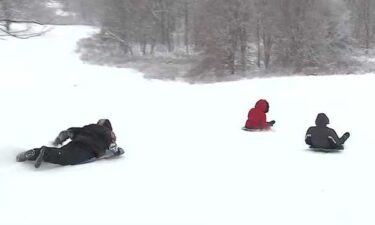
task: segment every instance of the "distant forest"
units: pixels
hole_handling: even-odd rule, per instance
[[[121,64],[134,59],[143,59],[170,57],[172,64],[178,59],[192,64],[190,70],[198,74],[219,74],[225,76],[255,72],[263,73],[285,71],[291,74],[313,74],[359,73],[372,71],[375,67],[370,59],[374,54],[373,50],[375,30],[375,1],[371,0],[58,0],[54,1],[40,0],[0,0],[2,22],[0,28],[9,32],[12,20],[26,20],[43,23],[93,25],[99,28],[97,34],[81,42],[81,50],[90,62],[90,56],[97,59],[106,56],[105,63]]]

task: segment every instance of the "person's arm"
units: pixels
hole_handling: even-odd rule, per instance
[[[313,129],[309,128],[306,133],[305,138],[305,143],[310,146],[312,146],[312,140],[311,142],[312,136],[311,130]]]
[[[79,132],[80,132],[82,128],[74,127],[73,127],[66,130],[61,131],[59,134],[52,143],[55,146],[61,145],[63,142],[70,138],[70,139],[74,139]]]
[[[259,120],[260,124],[259,125],[261,129],[266,129],[270,128],[270,124],[267,123],[266,119],[266,115],[265,113],[261,113],[260,116],[260,122]]]
[[[331,145],[338,149],[342,149],[343,147],[341,142],[336,132],[335,131],[335,130],[328,128],[329,129],[328,134],[328,139]]]

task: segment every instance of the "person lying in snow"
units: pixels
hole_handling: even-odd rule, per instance
[[[123,154],[124,150],[116,145],[116,137],[112,129],[112,125],[108,119],[101,119],[95,124],[91,124],[81,127],[73,127],[63,131],[61,131],[52,144],[56,147],[50,147],[43,146],[40,148],[35,148],[18,154],[16,159],[19,163],[27,160],[34,161],[35,159],[35,167],[39,168],[42,162],[46,162],[63,165],[75,165],[95,160],[105,156],[105,158],[113,156],[118,156]],[[61,144],[68,139],[72,140],[64,145]],[[57,147],[59,145],[63,145],[61,147]]]
[[[317,117],[315,122],[316,126],[311,127],[307,130],[305,138],[305,143],[311,147],[309,148],[320,149],[329,149],[340,150],[344,149],[343,145],[350,136],[350,132],[345,132],[341,138],[339,138],[334,129],[327,127],[329,123],[329,118],[323,113],[318,113]]]
[[[269,104],[266,100],[262,99],[261,99],[256,102],[255,107],[250,110],[248,114],[248,118],[245,125],[244,129],[247,130],[261,130],[268,129],[274,125],[275,121],[273,120],[269,122],[267,122],[266,118],[266,114],[269,110]]]

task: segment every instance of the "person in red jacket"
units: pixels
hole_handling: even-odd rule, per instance
[[[248,129],[252,130],[257,129],[268,129],[274,125],[275,121],[273,120],[267,123],[266,114],[269,110],[269,104],[266,100],[262,99],[261,99],[256,102],[255,107],[250,110],[248,114],[248,118],[245,125],[244,129]]]

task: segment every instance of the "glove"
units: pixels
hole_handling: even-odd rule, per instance
[[[110,145],[109,150],[115,155],[113,156],[118,156],[123,154],[126,152],[120,147],[118,147],[116,143],[114,143]]]
[[[55,138],[55,139],[52,143],[52,145],[56,147],[57,146],[62,144],[63,143],[59,137]]]
[[[115,151],[115,156],[117,156],[121,155],[125,153],[124,149],[123,149],[120,147],[118,147],[116,153]]]
[[[273,120],[266,123],[270,126],[273,126],[275,124],[275,120]]]
[[[57,146],[63,144],[63,142],[67,140],[67,139],[71,137],[71,133],[69,131],[65,130],[63,132],[62,130],[52,143],[53,146]]]

